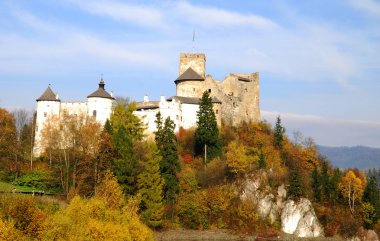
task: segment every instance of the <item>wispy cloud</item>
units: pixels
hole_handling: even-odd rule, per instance
[[[277,116],[280,115],[283,123],[287,130],[287,135],[291,138],[293,132],[300,131],[305,136],[309,136],[316,140],[317,144],[331,146],[352,146],[361,145],[375,147],[380,147],[380,122],[360,120],[347,120],[327,118],[314,115],[305,115],[290,113],[282,113],[278,112],[262,111],[262,117],[271,123],[274,123]]]
[[[198,26],[209,27],[225,27],[244,26],[257,27],[263,29],[271,29],[277,27],[277,24],[271,20],[257,15],[251,14],[244,14],[213,7],[209,7],[197,5],[194,5],[186,1],[182,1],[177,4],[176,8],[178,16],[183,19],[191,23],[197,24]]]
[[[116,1],[110,1],[98,0],[88,1],[72,0],[71,2],[84,10],[96,15],[109,17],[116,20],[128,22],[148,27],[159,28],[167,28],[167,24],[165,21],[164,16],[162,12],[156,8],[144,5],[134,5]]]
[[[350,2],[352,5],[353,6],[366,12],[376,16],[379,17],[380,17],[380,4],[378,1],[372,0],[351,0]]]

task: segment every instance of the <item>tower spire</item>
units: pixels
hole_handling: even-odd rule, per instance
[[[104,89],[106,88],[104,88],[105,84],[103,78],[103,74],[101,74],[101,79],[99,83],[99,88]]]
[[[195,53],[195,29],[193,29],[193,33],[192,46],[193,53]]]

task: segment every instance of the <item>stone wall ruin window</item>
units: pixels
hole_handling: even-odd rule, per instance
[[[195,92],[195,88],[193,88],[193,92]]]
[[[218,108],[216,111],[216,114],[218,114]]]
[[[211,89],[208,89],[208,93],[211,93]]]

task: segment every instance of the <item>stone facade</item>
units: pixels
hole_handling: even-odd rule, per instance
[[[222,104],[221,111],[221,117],[224,122],[229,124],[236,125],[243,121],[259,121],[261,117],[260,116],[259,95],[260,91],[259,86],[259,73],[242,74],[234,73],[228,74],[226,78],[222,81],[214,80],[210,74],[204,77],[205,69],[205,54],[180,54],[180,61],[179,73],[180,77],[184,73],[185,69],[190,67],[202,77],[204,78],[203,80],[199,78],[195,80],[188,78],[184,80],[181,79],[176,81],[176,95],[179,96],[200,98],[205,91],[209,91],[211,96],[220,100]]]

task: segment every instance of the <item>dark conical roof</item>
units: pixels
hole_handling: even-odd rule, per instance
[[[179,82],[189,80],[203,81],[205,79],[195,71],[190,67],[189,67],[186,71],[181,74],[175,81],[176,85]]]
[[[52,90],[49,85],[47,89],[45,91],[36,101],[60,101],[57,96]]]
[[[87,98],[95,97],[102,98],[114,99],[106,90],[105,92],[105,87],[104,89],[105,84],[103,80],[104,79],[101,79],[99,84],[99,88],[94,92],[87,96]]]

